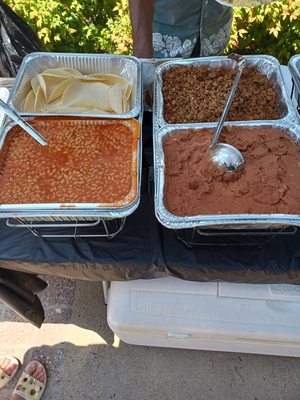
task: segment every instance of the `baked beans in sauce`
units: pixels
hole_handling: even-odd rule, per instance
[[[52,122],[37,122],[32,124],[47,140],[48,146],[41,146],[18,126],[13,127],[6,138],[1,152],[0,203],[5,204],[58,203],[101,203],[117,205],[119,201],[126,203],[134,190],[135,161],[133,155],[136,139],[130,126],[121,122],[82,124],[70,120],[69,122],[56,120]]]

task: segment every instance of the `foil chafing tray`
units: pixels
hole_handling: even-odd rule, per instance
[[[104,120],[75,119],[73,123],[91,123],[95,124],[100,123],[105,123],[107,124],[115,122],[122,123],[131,128],[137,124],[138,136],[137,142],[132,158],[134,166],[133,171],[133,183],[136,191],[135,196],[130,202],[123,205],[113,206],[107,206],[96,203],[71,203],[73,204],[59,203],[29,204],[0,204],[0,218],[13,218],[22,221],[46,221],[50,222],[63,221],[90,221],[101,218],[103,220],[122,219],[133,213],[138,207],[140,200],[141,174],[142,168],[142,115],[140,115],[138,121],[134,119],[132,124],[130,119],[122,120],[114,120],[110,119]],[[11,128],[16,124],[10,122],[3,126],[0,135],[0,153],[3,151],[6,141],[9,136]],[[31,118],[26,118],[29,123],[35,119]],[[62,118],[56,118],[58,122]]]
[[[99,73],[120,75],[127,79],[133,86],[130,109],[127,113],[121,114],[84,114],[85,117],[114,118],[124,119],[137,117],[141,112],[141,63],[138,58],[131,56],[127,56],[103,54],[87,54],[65,53],[53,53],[40,52],[27,55],[23,60],[17,75],[16,79],[9,96],[8,103],[12,108],[23,116],[82,116],[84,115],[76,113],[62,114],[38,113],[27,113],[21,112],[21,106],[22,102],[30,91],[30,80],[48,68],[71,68],[76,69],[85,74]]]
[[[295,83],[299,91],[300,91],[300,54],[292,57],[289,61],[288,66]]]
[[[165,126],[155,132],[154,141],[155,200],[155,210],[156,216],[162,225],[170,229],[187,229],[191,228],[224,229],[272,229],[290,226],[300,226],[300,215],[284,214],[230,214],[183,216],[177,216],[169,212],[164,205],[164,183],[165,169],[163,145],[163,140],[165,136],[174,132],[183,131],[187,129],[198,130],[210,128],[216,128],[216,123],[208,124],[194,124],[192,127],[188,125],[184,126],[181,124],[169,126]],[[234,124],[234,126],[259,127],[267,126],[285,131],[292,139],[296,143],[300,146],[300,125],[293,126],[279,122],[265,121],[267,122],[242,122]],[[226,122],[224,126],[232,126],[233,124]]]
[[[148,58],[141,58],[142,72],[142,86],[143,102],[144,110],[151,112],[153,111],[153,97],[155,74],[155,69],[160,65],[166,62],[175,60],[170,58],[162,59]]]
[[[294,82],[296,90],[296,100],[298,95],[299,97],[300,95],[300,54],[292,57],[289,61],[288,66]]]
[[[164,63],[156,68],[156,74],[154,84],[154,98],[153,117],[154,127],[158,128],[164,126],[172,126],[164,120],[164,102],[162,90],[163,80],[163,72],[178,66],[204,66],[214,68],[224,67],[232,68],[236,68],[236,63],[224,56],[214,56],[212,57],[190,59],[184,59],[171,61]],[[279,62],[273,56],[259,55],[243,56],[246,60],[246,66],[254,66],[271,80],[279,94],[278,108],[282,111],[282,118],[275,120],[281,122],[297,120],[296,113],[286,90]],[[233,124],[242,122],[244,121],[229,121]],[[183,124],[187,126],[192,126],[195,124],[191,123],[192,124]],[[266,122],[261,120],[253,122]]]

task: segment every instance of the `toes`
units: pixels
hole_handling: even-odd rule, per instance
[[[36,371],[38,367],[38,364],[37,363],[33,361],[32,363],[31,361],[25,370],[26,373],[32,376],[33,376]]]
[[[5,369],[5,372],[10,376],[14,371],[17,365],[16,363],[12,361],[9,366]]]
[[[11,375],[14,371],[18,364],[17,365],[16,361],[10,359],[5,357],[3,357],[0,361],[0,365],[3,370],[7,375]]]
[[[4,358],[1,366],[4,371],[6,371],[7,366],[8,367],[10,360],[8,358]]]
[[[45,372],[42,366],[41,368],[37,363],[33,361],[27,367],[25,371],[28,374],[37,380],[41,382],[45,382]]]
[[[41,382],[44,382],[45,380],[45,374],[43,369],[41,369],[41,370],[36,377],[37,380]]]
[[[38,367],[35,372],[32,376],[37,379],[38,379],[38,377],[41,373],[42,371],[43,373],[43,369],[40,367]]]

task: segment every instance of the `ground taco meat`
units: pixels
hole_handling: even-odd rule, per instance
[[[176,132],[167,136],[164,141],[165,171],[164,204],[171,213],[179,216],[204,215],[208,214],[275,213],[300,214],[300,169],[298,147],[283,131],[268,127],[253,128],[243,127],[223,128],[221,142],[232,144],[241,151],[245,160],[245,166],[240,173],[229,174],[213,164],[208,156],[207,150],[211,140],[212,129],[190,130]]]
[[[223,67],[215,68],[203,66],[179,66],[166,70],[163,74],[163,83],[162,87],[164,102],[164,118],[167,123],[185,123],[208,122],[217,121],[220,117],[226,102],[236,74],[236,70]],[[281,94],[273,87],[273,83],[257,69],[253,67],[251,68],[245,68],[241,77],[227,120],[264,120],[279,119],[288,112],[280,102]]]

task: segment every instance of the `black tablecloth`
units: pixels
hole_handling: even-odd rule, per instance
[[[161,226],[154,215],[153,192],[153,183],[151,179],[152,159],[152,145],[151,128],[149,122],[150,117],[146,115],[143,136],[144,145],[143,156],[143,177],[141,203],[137,210],[127,220],[123,231],[113,239],[41,239],[34,236],[27,230],[19,230],[6,227],[5,221],[0,222],[0,264],[2,268],[32,273],[91,280],[121,280],[154,278],[171,275],[184,279],[202,281],[219,281],[266,283],[291,283],[300,284],[300,233],[290,236],[277,236],[269,244],[230,246],[210,245],[188,248],[176,237],[176,233]]]

